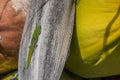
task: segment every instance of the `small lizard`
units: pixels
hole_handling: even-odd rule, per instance
[[[36,26],[36,27],[32,36],[31,44],[30,45],[28,55],[27,63],[26,68],[28,69],[30,64],[33,53],[37,45],[37,40],[38,42],[39,35],[41,32],[41,25],[40,25]]]

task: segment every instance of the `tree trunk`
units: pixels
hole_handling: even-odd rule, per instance
[[[30,6],[29,14],[28,14],[24,28],[24,29],[21,42],[19,54],[19,69],[18,67],[19,80],[59,80],[61,74],[67,57],[69,49],[72,36],[73,28],[74,24],[75,8],[75,1],[73,0],[32,0]],[[41,25],[41,33],[37,42],[37,46],[36,46],[34,51],[32,57],[30,65],[28,69],[26,67],[29,48],[34,30],[37,25]]]

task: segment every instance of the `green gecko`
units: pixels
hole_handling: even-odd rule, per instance
[[[41,32],[41,25],[40,25],[36,26],[36,27],[32,36],[31,44],[30,45],[28,55],[27,63],[26,68],[28,69],[30,64],[33,53],[37,45],[37,40],[38,42],[39,35]]]

